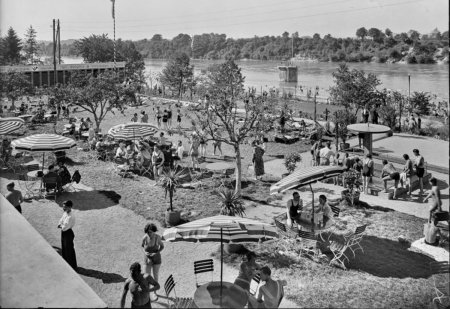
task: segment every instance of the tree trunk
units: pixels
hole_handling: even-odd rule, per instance
[[[10,110],[15,110],[15,99],[12,99],[12,104],[10,108]]]
[[[169,195],[170,207],[170,211],[173,211],[173,201],[172,203],[173,197],[173,190],[169,190]]]
[[[242,170],[241,165],[242,165],[241,160],[240,149],[239,144],[234,146],[235,150],[236,160],[236,179],[235,192],[240,195],[241,191]]]

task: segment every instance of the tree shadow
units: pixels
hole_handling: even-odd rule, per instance
[[[113,206],[118,205],[121,198],[121,196],[114,191],[95,190],[93,191],[62,192],[64,193],[58,195],[57,200],[59,205],[62,206],[62,202],[66,200],[71,200],[73,203],[73,208],[82,211],[86,210],[99,209],[104,209]]]
[[[378,277],[389,278],[427,278],[431,276],[429,265],[434,260],[426,255],[408,250],[410,244],[372,236],[364,236],[361,242],[364,252],[357,250],[355,259],[352,253],[349,249],[345,253],[349,258],[348,268],[365,272]]]
[[[95,278],[97,279],[101,279],[103,283],[107,284],[114,283],[118,283],[125,282],[126,280],[127,279],[118,274],[112,273],[103,272],[95,270],[82,268],[83,267],[78,267],[78,274],[89,277]]]

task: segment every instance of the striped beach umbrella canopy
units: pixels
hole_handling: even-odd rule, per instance
[[[27,151],[34,152],[46,152],[50,151],[52,152],[70,149],[76,146],[76,142],[70,138],[55,134],[36,134],[30,136],[18,139],[12,141],[11,146],[17,150]]]
[[[24,125],[25,121],[22,119],[18,117],[10,117],[6,118],[0,118],[0,135],[5,135],[10,133],[19,129]]]
[[[108,130],[108,135],[109,135],[116,139],[133,140],[147,137],[155,135],[158,131],[158,128],[150,124],[146,123],[141,123],[131,122],[133,123],[122,124],[114,126]]]
[[[343,167],[335,166],[314,166],[301,169],[295,171],[291,174],[281,180],[270,187],[270,194],[280,193],[293,188],[309,185],[312,195],[312,222],[314,222],[314,192],[311,185],[313,183],[330,178],[335,177],[341,174],[345,171]]]
[[[165,230],[163,234],[163,240],[173,242],[179,241],[198,242],[221,242],[221,283],[223,276],[223,243],[261,242],[278,238],[279,237],[275,227],[269,224],[246,218],[220,215],[206,218],[194,221],[171,228]]]
[[[280,193],[293,188],[300,187],[323,180],[340,175],[344,172],[344,168],[339,166],[313,166],[300,169],[287,176],[281,180],[270,187],[270,194]]]

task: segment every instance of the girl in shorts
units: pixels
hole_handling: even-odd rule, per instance
[[[181,112],[179,108],[177,111],[177,118],[178,128],[181,128]]]

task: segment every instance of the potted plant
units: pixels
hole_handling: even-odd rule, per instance
[[[186,175],[182,169],[168,168],[170,169],[164,169],[159,181],[161,185],[165,190],[165,198],[169,194],[170,207],[166,210],[165,217],[166,224],[170,226],[174,226],[180,222],[180,211],[173,210],[173,196],[176,191],[176,189],[180,184],[181,181]]]
[[[222,187],[217,190],[220,200],[220,214],[224,215],[233,216],[237,215],[242,217],[245,213],[245,209],[244,204],[239,194],[236,193],[235,190],[229,189],[225,187]],[[225,244],[224,248],[227,253],[235,253],[243,251],[243,246],[239,244]]]
[[[341,194],[342,199],[346,199],[350,204],[352,206],[359,204],[360,192],[361,191],[355,190],[360,187],[361,183],[359,179],[359,174],[354,171],[351,170],[346,172],[343,175],[347,189],[342,191]]]
[[[295,153],[291,153],[285,157],[284,162],[284,164],[287,170],[288,170],[288,174],[291,174],[295,169],[298,162],[301,162],[302,158],[300,154],[293,152]]]

